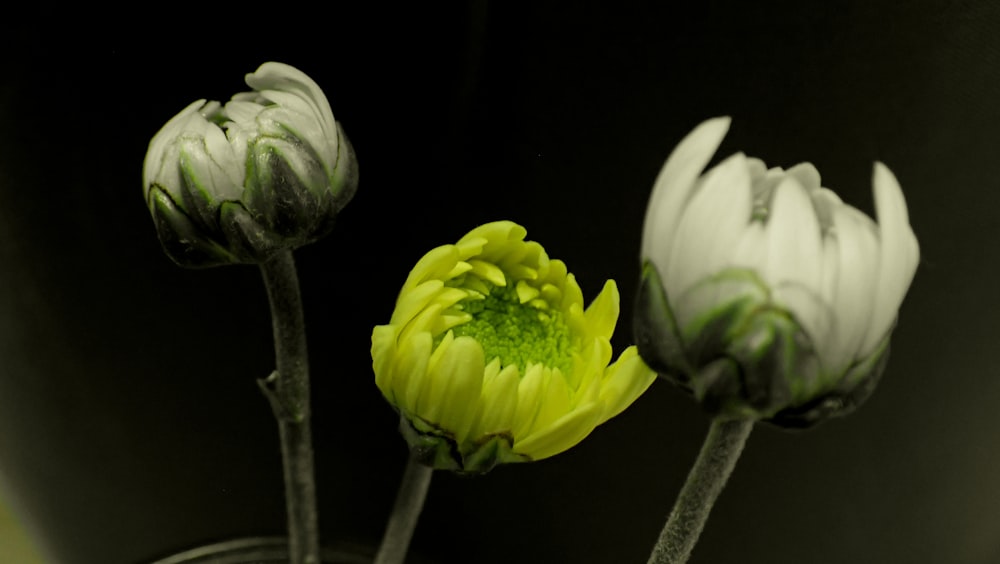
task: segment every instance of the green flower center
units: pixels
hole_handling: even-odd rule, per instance
[[[572,342],[569,329],[565,323],[561,312],[547,307],[537,299],[522,304],[513,283],[503,286],[497,286],[487,283],[490,291],[483,299],[466,299],[459,303],[459,307],[472,316],[472,320],[453,329],[455,336],[470,336],[477,340],[483,347],[487,363],[498,357],[502,366],[517,365],[522,374],[529,363],[540,363],[551,368],[558,368],[567,375],[572,367]]]

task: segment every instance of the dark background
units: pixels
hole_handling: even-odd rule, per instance
[[[574,271],[589,299],[608,277],[619,281],[624,304],[615,349],[627,346],[644,208],[654,177],[673,146],[698,122],[723,113],[735,119],[720,155],[739,150],[785,167],[809,159],[844,200],[871,214],[871,162],[887,162],[902,184],[923,258],[901,313],[885,380],[858,413],[799,434],[758,427],[714,511],[691,563],[1000,564],[1000,383],[996,360],[999,252],[996,232],[1000,157],[1000,4],[992,2],[750,2],[723,0],[630,7],[623,3],[429,3],[425,5],[329,2],[311,10],[280,2],[265,9],[153,6],[142,11],[69,13],[48,9],[0,23],[0,475],[20,514],[55,563],[132,564],[212,540],[284,530],[277,430],[253,380],[270,372],[273,361],[266,299],[257,270],[248,266],[195,271],[177,268],[162,254],[141,195],[141,166],[148,141],[164,122],[196,98],[227,99],[262,61],[294,64],[318,81],[358,151],[360,188],[330,237],[298,252],[311,348],[321,525],[325,542],[376,545],[407,454],[392,412],[374,386],[369,353],[371,327],[388,320],[399,285],[420,255],[488,220],[516,220]],[[699,447],[709,421],[686,395],[659,381],[633,407],[564,454],[542,462],[504,467],[475,480],[438,472],[412,547],[435,563],[644,562]]]

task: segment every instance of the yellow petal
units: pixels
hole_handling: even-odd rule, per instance
[[[393,401],[390,389],[392,378],[391,365],[395,353],[396,337],[397,333],[395,327],[391,325],[381,325],[374,328],[372,335],[372,342],[371,353],[376,385],[387,399]]]
[[[411,411],[415,406],[415,397],[410,396],[410,390],[422,390],[425,383],[426,374],[433,344],[431,335],[425,331],[413,335],[407,341],[399,343],[395,361],[392,367],[392,376],[391,388],[396,406],[406,411]]]
[[[561,303],[563,293],[561,289],[554,284],[545,282],[540,286],[540,291],[542,299],[549,303],[556,304]]]
[[[518,399],[518,387],[521,380],[516,365],[509,365],[501,370],[499,359],[494,359],[487,368],[483,386],[479,419],[474,426],[472,437],[477,438],[505,432],[512,432],[512,425],[515,415]]]
[[[488,244],[501,244],[511,240],[518,241],[523,240],[527,232],[525,228],[510,221],[503,220],[487,223],[473,229],[459,240],[459,244],[465,243],[471,240],[480,239],[485,239]]]
[[[604,374],[612,356],[612,348],[610,342],[603,338],[593,338],[576,356],[574,360],[574,378],[578,379],[573,383],[577,392],[576,403],[591,401],[593,397],[586,394],[595,394],[599,391]]]
[[[619,316],[620,298],[616,283],[612,280],[607,280],[601,292],[583,313],[591,335],[610,339],[614,331]]]
[[[453,245],[444,245],[431,250],[425,254],[412,269],[401,290],[401,295],[413,288],[429,280],[440,280],[445,278],[456,266],[459,261],[458,249]]]
[[[535,460],[540,460],[564,451],[576,445],[592,432],[598,423],[603,412],[603,408],[600,402],[594,402],[581,406],[564,416],[547,427],[540,429],[521,440],[515,440],[512,450],[518,454],[524,454]]]
[[[549,282],[554,282],[560,284],[566,279],[568,272],[567,267],[563,261],[558,259],[550,259],[548,262],[548,267],[545,276],[545,280]]]
[[[532,427],[539,411],[543,392],[548,385],[541,364],[532,364],[526,369],[518,387],[518,398],[514,418],[512,431],[515,438],[526,434]]]
[[[432,374],[427,377],[408,381],[405,395],[407,404],[411,407],[411,413],[433,422],[430,417],[432,406],[431,401],[433,388],[437,383]],[[429,368],[436,366],[455,340],[453,332],[449,331],[433,351],[430,356],[428,364]]]
[[[600,424],[618,415],[648,389],[656,379],[656,373],[647,366],[638,354],[635,346],[631,346],[624,351],[615,363],[608,367],[600,391],[600,398],[604,405],[604,413],[601,418]]]
[[[570,411],[572,403],[572,392],[563,376],[559,370],[543,367],[544,377],[548,383],[544,390],[541,390],[542,396],[541,404],[533,426],[536,429],[546,427]]]
[[[516,291],[520,304],[524,304],[536,298],[541,293],[538,289],[530,285],[523,280],[519,280],[516,286]]]
[[[507,282],[504,272],[493,263],[481,260],[471,259],[467,262],[472,266],[471,272],[480,278],[489,282],[496,286],[506,286]]]
[[[439,320],[442,310],[441,306],[434,303],[430,303],[413,318],[409,323],[405,324],[400,332],[399,342],[404,342],[413,336],[413,334],[421,332],[432,332]]]
[[[582,292],[576,280],[574,274],[567,274],[565,285],[563,288],[563,294],[562,307],[567,309],[575,305],[579,305],[582,309],[584,301]]]
[[[396,307],[391,317],[390,324],[398,325],[407,323],[432,301],[435,299],[444,286],[442,280],[428,280],[401,292],[397,301]]]
[[[457,242],[455,246],[456,246],[460,260],[466,260],[471,257],[481,254],[483,248],[489,241],[485,237],[477,236],[470,237],[468,235]]]
[[[426,418],[454,435],[460,445],[467,437],[478,408],[478,404],[481,394],[485,366],[483,349],[475,339],[467,336],[461,336],[456,338],[440,357],[428,367],[428,376],[433,380],[428,399]]]

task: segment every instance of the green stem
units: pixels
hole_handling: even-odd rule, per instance
[[[753,420],[728,420],[714,419],[698,457],[690,472],[648,561],[648,564],[683,564],[687,561],[704,527],[712,507],[727,481],[741,453],[753,426]]]
[[[393,509],[378,552],[374,564],[402,564],[405,559],[410,543],[427,495],[433,471],[431,467],[420,464],[414,457],[410,456],[399,488]]]
[[[292,253],[286,250],[260,265],[270,304],[275,351],[276,369],[268,378],[259,381],[262,390],[270,402],[278,423],[283,463],[290,563],[299,564],[319,564],[319,548],[313,454],[311,441],[309,372],[303,310],[298,278]]]

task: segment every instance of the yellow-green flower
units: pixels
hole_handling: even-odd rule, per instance
[[[513,222],[501,221],[477,227],[453,245],[444,245],[427,253],[410,273],[400,293],[390,323],[373,329],[372,354],[376,383],[385,397],[401,414],[401,430],[422,463],[438,468],[466,472],[485,472],[498,463],[544,459],[576,445],[597,426],[621,412],[646,390],[656,376],[640,359],[634,346],[627,348],[613,364],[610,340],[619,315],[619,295],[614,281],[607,281],[601,293],[585,310],[581,289],[562,261],[550,259],[540,244],[525,240],[526,230]]]

